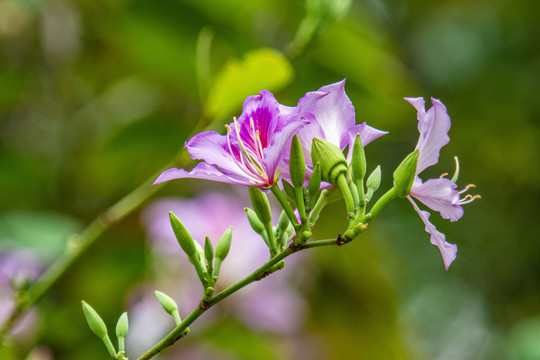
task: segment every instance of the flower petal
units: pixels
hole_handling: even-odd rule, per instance
[[[221,135],[214,131],[205,131],[195,135],[184,145],[193,159],[201,160],[210,165],[218,165],[221,170],[228,173],[234,173],[241,175],[243,172],[238,166],[233,157],[229,152],[226,135]]]
[[[289,149],[292,137],[302,126],[306,125],[307,121],[303,120],[299,121],[293,121],[289,123],[279,131],[273,135],[270,146],[264,149],[264,158],[262,161],[266,168],[269,180],[272,184],[278,179],[272,179],[276,172],[279,164],[286,154],[285,150],[288,145]]]
[[[431,98],[433,105],[426,113],[424,109],[424,102],[422,98],[404,98],[408,101],[417,109],[418,127],[420,134],[416,149],[419,149],[419,154],[416,173],[419,174],[426,168],[437,163],[439,156],[440,149],[449,142],[448,132],[450,128],[451,123],[445,107],[440,100]]]
[[[460,195],[456,189],[457,185],[450,180],[445,178],[430,179],[423,183],[421,179],[417,177],[414,182],[410,192],[410,195],[416,198],[431,209],[440,213],[443,218],[448,219],[455,222],[463,216],[463,210],[462,206],[458,204]]]
[[[425,225],[425,231],[430,234],[430,240],[432,244],[437,246],[440,250],[445,266],[446,271],[455,259],[457,255],[457,245],[446,242],[444,234],[438,231],[434,225],[429,221],[430,214],[429,212],[420,210],[416,204],[410,196],[406,196],[409,200]]]
[[[344,87],[345,83],[345,79],[339,82],[321,87],[317,92],[308,92],[300,101],[298,106],[301,114],[312,113],[325,136],[323,137],[317,136],[326,140],[343,149],[347,144],[348,139],[343,139],[341,134],[345,134],[347,130],[355,125],[355,113],[354,106],[345,92]]]
[[[213,165],[208,165],[207,163],[201,162],[190,171],[189,172],[183,169],[172,168],[161,173],[153,184],[154,185],[160,184],[167,181],[175,179],[187,178],[202,179],[226,183],[256,186],[263,186],[260,184],[255,184],[249,181],[249,178],[239,176],[234,174],[226,175]]]

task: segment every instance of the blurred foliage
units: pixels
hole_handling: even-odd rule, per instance
[[[267,87],[281,103],[293,106],[304,93],[347,77],[346,89],[356,109],[357,120],[391,132],[367,147],[368,172],[380,163],[383,170],[383,188],[390,185],[392,170],[417,142],[416,114],[402,96],[432,96],[445,102],[452,120],[451,143],[443,149],[439,165],[427,171],[432,176],[453,171],[452,155],[461,157],[461,186],[474,182],[483,198],[466,207],[464,219],[452,224],[432,216],[435,225],[459,248],[458,257],[447,273],[420,220],[406,201],[395,202],[385,209],[363,237],[343,249],[313,250],[309,269],[314,286],[305,291],[311,310],[304,332],[291,340],[252,331],[224,318],[222,324],[198,334],[196,325],[186,340],[186,347],[203,346],[220,358],[261,359],[535,359],[539,355],[538,324],[540,313],[540,229],[537,225],[540,212],[540,104],[539,100],[540,57],[538,16],[539,4],[533,0],[479,0],[465,1],[377,0],[337,1],[335,10],[320,11],[332,1],[296,1],[180,0],[162,1],[0,0],[0,249],[13,246],[32,247],[45,254],[57,254],[69,236],[164,165],[179,150],[199,119],[220,121],[216,128],[241,112],[242,99]],[[38,343],[41,347],[33,353],[52,352],[55,359],[98,359],[106,352],[86,327],[79,300],[91,302],[111,327],[126,307],[127,293],[140,282],[149,278],[143,232],[136,212],[104,235],[39,304],[36,340],[20,340],[12,358],[21,360]],[[337,205],[325,211],[316,236],[333,238],[344,223],[344,209]],[[189,181],[168,184],[157,196],[195,194],[211,184]]]

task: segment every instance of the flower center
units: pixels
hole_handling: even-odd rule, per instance
[[[254,146],[250,146],[242,140],[240,127],[235,116],[233,120],[239,148],[236,152],[233,149],[230,138],[232,131],[229,125],[225,125],[227,132],[227,140],[230,153],[236,163],[246,174],[250,175],[251,180],[256,183],[268,183],[268,176],[261,161],[264,157],[263,148],[260,137],[260,133],[258,129],[255,129],[255,125],[252,116],[249,121],[250,129],[248,134]]]

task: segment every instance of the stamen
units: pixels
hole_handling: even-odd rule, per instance
[[[451,180],[452,182],[456,183],[458,179],[460,167],[459,169],[459,161],[457,156],[454,156],[455,163],[456,169],[453,176]]]
[[[461,205],[467,204],[472,202],[477,199],[479,199],[482,197],[479,195],[468,195],[464,198],[458,201],[458,204]]]
[[[445,173],[441,174],[439,178],[441,179],[449,175],[448,173]]]
[[[470,184],[466,186],[465,187],[463,190],[459,191],[459,194],[461,194],[467,191],[471,188],[475,188],[477,186],[473,184]]]

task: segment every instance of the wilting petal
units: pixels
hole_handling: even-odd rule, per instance
[[[446,271],[455,259],[457,255],[457,245],[446,242],[444,234],[438,231],[434,225],[429,221],[430,214],[429,212],[420,210],[416,204],[410,196],[406,196],[409,200],[425,225],[425,231],[430,234],[430,240],[432,244],[437,246],[440,250],[445,266]]]
[[[417,177],[414,182],[410,192],[410,195],[416,198],[431,209],[440,213],[443,218],[455,221],[463,216],[463,208],[458,204],[460,195],[456,189],[457,185],[450,180],[445,178],[430,179],[423,183],[422,180]]]
[[[431,98],[433,105],[426,113],[424,109],[424,102],[422,98],[404,98],[409,102],[417,109],[418,127],[420,134],[416,149],[420,150],[417,165],[417,175],[426,168],[437,163],[439,156],[440,149],[449,142],[448,132],[450,128],[451,123],[445,107],[440,100]]]
[[[156,185],[170,180],[186,178],[201,179],[233,184],[250,185],[254,185],[248,180],[250,178],[231,175],[230,176],[226,175],[213,165],[209,165],[203,162],[201,162],[190,171],[189,172],[183,169],[172,168],[165,171],[159,175],[159,176],[153,184]]]

